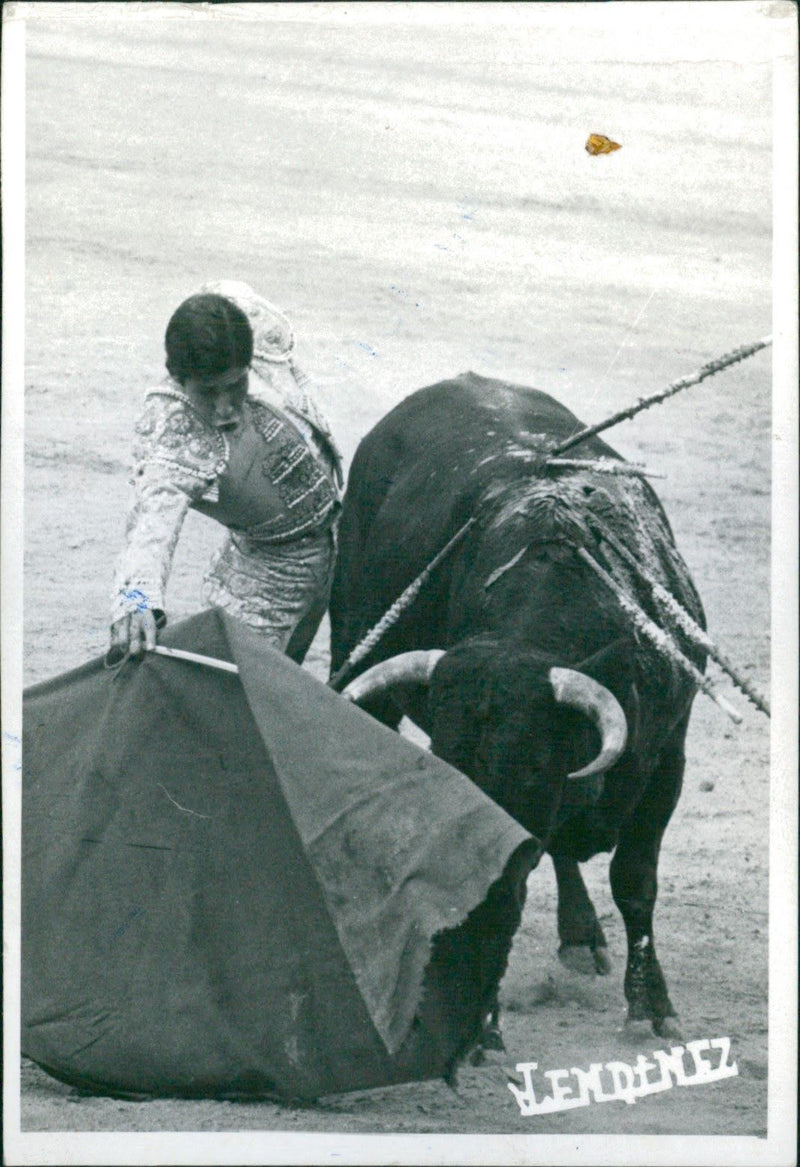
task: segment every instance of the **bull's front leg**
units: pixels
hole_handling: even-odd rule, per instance
[[[556,875],[558,890],[558,928],[560,944],[558,955],[562,963],[573,971],[588,974],[607,975],[612,965],[608,957],[606,939],[587,891],[576,859],[553,853],[552,858]]]
[[[501,1024],[501,1010],[499,1002],[499,991],[496,989],[489,1000],[483,1017],[480,1036],[470,1055],[470,1060],[473,1065],[482,1065],[486,1060],[486,1051],[506,1052],[506,1048],[503,1038]],[[521,850],[517,855],[516,864],[512,859],[512,864],[505,873],[503,880],[508,881],[514,890],[512,910],[515,914],[515,929],[520,922],[526,899],[526,866],[524,866],[523,854]]]
[[[482,1024],[481,1033],[477,1043],[470,1054],[469,1061],[474,1065],[482,1065],[486,1060],[486,1050],[505,1052],[506,1048],[503,1038],[500,1021],[500,1009],[498,993],[495,993],[488,1011],[485,1016]]]
[[[664,752],[639,804],[623,830],[610,867],[611,891],[625,923],[628,945],[628,957],[624,984],[628,1007],[628,1022],[649,1020],[656,1035],[680,1039],[681,1035],[675,1009],[670,999],[665,979],[657,958],[653,933],[653,916],[657,894],[657,866],[662,836],[680,795],[684,767],[683,738],[681,734],[680,743]]]

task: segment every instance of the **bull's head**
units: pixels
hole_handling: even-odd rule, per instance
[[[597,797],[602,789],[602,776],[620,759],[627,742],[627,723],[622,707],[610,689],[593,675],[619,669],[605,651],[573,668],[562,667],[540,653],[518,649],[494,638],[473,638],[447,651],[433,650],[404,653],[369,669],[348,686],[344,695],[359,704],[368,704],[382,696],[392,695],[408,712],[421,706],[402,699],[427,688],[425,715],[415,717],[430,734],[433,752],[461,770],[535,834],[543,836],[552,830],[569,805]]]

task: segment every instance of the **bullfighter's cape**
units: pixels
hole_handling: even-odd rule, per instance
[[[226,616],[212,610],[172,628],[161,641],[237,663],[241,676],[151,654],[112,673],[98,660],[26,691],[24,706],[22,1050],[51,1074],[85,1089],[127,1095],[303,1098],[445,1074],[471,1044],[502,973],[520,914],[517,891],[539,852],[535,841],[459,772],[380,725]]]

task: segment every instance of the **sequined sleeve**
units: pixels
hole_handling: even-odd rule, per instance
[[[199,421],[174,400],[160,397],[150,399],[137,425],[134,452],[134,502],[127,519],[124,548],[116,563],[111,619],[112,623],[137,610],[165,610],[165,592],[175,549],[186,513],[191,504],[213,493],[222,462],[220,451]]]

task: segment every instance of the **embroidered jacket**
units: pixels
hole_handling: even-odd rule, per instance
[[[127,519],[125,548],[117,563],[111,623],[132,612],[146,608],[163,611],[166,586],[177,541],[187,510],[192,507],[264,545],[279,544],[325,528],[334,520],[340,495],[334,481],[336,461],[320,441],[312,445],[289,411],[249,394],[244,403],[242,424],[232,436],[207,424],[174,380],[169,379],[146,395],[144,410],[135,427],[134,474],[135,501]]]
[[[332,463],[337,484],[341,488],[343,484],[342,458],[327,420],[309,391],[309,380],[293,361],[294,337],[291,323],[282,311],[243,282],[225,279],[205,283],[199,291],[223,296],[238,306],[248,318],[253,334],[253,352],[251,368],[260,378],[261,387],[275,403],[289,414],[304,434]]]
[[[342,456],[326,418],[310,394],[308,378],[292,360],[281,366],[260,358],[258,353],[254,351],[251,367],[250,395],[276,406],[288,415],[306,439],[331,467],[337,487],[341,490],[344,481]]]

